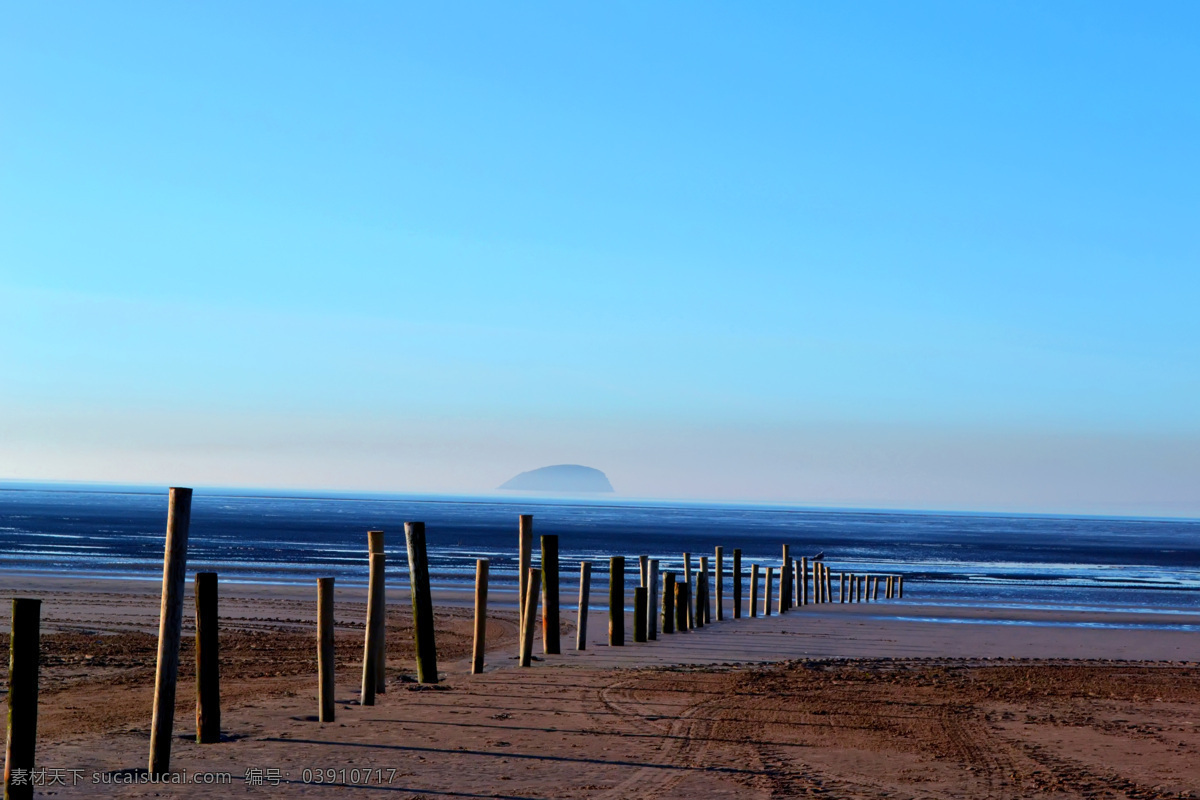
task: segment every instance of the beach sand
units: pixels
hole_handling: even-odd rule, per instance
[[[38,762],[67,783],[41,787],[39,795],[108,797],[313,796],[572,798],[597,797],[1110,797],[1155,798],[1200,797],[1200,632],[1107,626],[1164,622],[1163,615],[935,607],[906,602],[808,607],[784,615],[725,621],[646,644],[607,647],[604,612],[591,611],[589,650],[574,652],[573,593],[564,590],[564,654],[544,657],[528,669],[516,668],[515,604],[506,592],[494,593],[486,674],[469,675],[471,612],[465,591],[435,591],[442,682],[435,688],[405,682],[414,674],[408,593],[403,587],[389,590],[389,690],[373,708],[357,705],[366,592],[362,587],[339,588],[337,596],[337,721],[316,723],[315,587],[221,584],[223,743],[194,744],[194,673],[189,630],[185,631],[172,769],[232,773],[232,787],[92,784],[128,778],[147,765],[159,583],[8,575],[0,579],[0,597],[37,596],[44,600]],[[1200,625],[1196,616],[1171,615],[1170,623]],[[1105,627],[1061,626],[1066,619]]]

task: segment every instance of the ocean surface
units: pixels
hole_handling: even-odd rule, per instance
[[[226,580],[309,584],[316,576],[335,576],[340,584],[367,582],[366,531],[386,531],[390,586],[405,580],[407,568],[402,524],[409,520],[425,521],[434,586],[468,586],[473,580],[476,558],[490,558],[493,582],[516,585],[518,514],[534,514],[534,534],[557,534],[560,540],[563,594],[573,593],[580,560],[594,562],[594,597],[603,597],[609,556],[625,555],[627,582],[634,583],[639,553],[662,559],[662,569],[680,568],[683,551],[711,557],[717,544],[725,547],[727,570],[732,549],[742,548],[744,563],[779,564],[782,543],[790,543],[794,557],[822,552],[833,571],[905,574],[905,600],[912,603],[1138,611],[1158,614],[1171,627],[1170,614],[1200,613],[1200,520],[1182,520],[821,510],[783,507],[435,496],[331,496],[199,490],[194,495],[188,557],[188,571],[215,570]],[[0,571],[160,580],[168,500],[166,489],[0,483]]]

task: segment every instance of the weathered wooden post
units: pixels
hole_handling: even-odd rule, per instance
[[[809,596],[808,591],[809,587],[808,566],[808,558],[803,556],[800,560],[800,566],[799,585],[801,589],[801,605],[806,607],[809,603]]]
[[[374,600],[380,609],[377,622],[379,629],[376,638],[376,666],[375,670],[377,695],[386,693],[386,655],[387,651],[386,638],[387,607],[385,586],[386,574],[386,557],[384,547],[384,531],[377,531],[374,539],[369,531],[370,561],[379,561],[377,588],[369,587],[369,593],[378,597]]]
[[[759,575],[759,565],[755,563],[751,565],[750,576],[749,607],[749,616],[753,618],[757,616],[758,589]]]
[[[14,598],[12,606],[12,616],[10,632],[10,655],[7,696],[9,709],[7,731],[4,800],[26,800],[32,798],[34,785],[32,777],[35,766],[39,683],[40,641],[40,599]]]
[[[693,611],[692,629],[699,629],[704,626],[702,606],[703,602],[703,594],[704,572],[698,569],[693,578],[692,582],[688,584],[689,602]]]
[[[518,582],[519,650],[523,648],[524,622],[524,602],[527,595],[527,584],[529,570],[532,565],[532,543],[533,539],[532,522],[533,517],[529,514],[521,514],[519,518],[518,569]]]
[[[477,559],[475,587],[475,608],[472,659],[472,674],[481,674],[484,670],[486,646],[487,603],[490,563],[488,559]]]
[[[664,588],[662,598],[662,633],[667,634],[675,633],[675,599],[676,575],[670,571],[663,574]]]
[[[218,575],[214,572],[200,572],[194,577],[196,682],[196,713],[197,743],[215,743],[220,741],[221,733],[220,671],[218,625]]]
[[[624,627],[624,578],[625,560],[622,556],[610,557],[609,598],[609,646],[623,646],[625,642]]]
[[[646,586],[637,586],[634,590],[633,642],[638,643],[643,643],[647,641],[647,614],[648,592]]]
[[[724,550],[723,546],[715,546],[715,595],[716,613],[718,621],[724,620],[724,563],[723,558],[724,554]]]
[[[543,650],[544,654],[561,654],[560,631],[559,559],[559,540],[557,535],[542,535],[541,542],[542,606],[543,610],[542,625]]]
[[[780,572],[779,613],[784,614],[791,606],[791,590],[790,579],[791,569],[790,546],[787,544],[782,544],[782,562]]]
[[[763,616],[771,616],[773,581],[773,566],[768,565],[765,569],[764,584],[763,607]]]
[[[585,561],[580,563],[580,579],[578,603],[577,620],[576,651],[586,651],[587,641],[587,628],[590,598],[591,568],[591,563]]]
[[[386,612],[383,578],[386,564],[383,552],[383,531],[368,531],[369,557],[369,574],[366,621],[365,625],[362,679],[360,694],[360,705],[371,706],[375,704],[375,697],[379,690],[380,652],[381,648],[380,643],[384,631],[383,618]]]
[[[898,599],[903,599],[903,575],[899,575],[897,579],[897,587]]]
[[[866,575],[858,575],[858,602],[864,602],[865,596]]]
[[[438,672],[433,613],[424,522],[405,522],[405,530],[413,611],[414,646],[417,662],[418,682],[438,684]]]
[[[333,722],[335,718],[335,673],[334,618],[334,577],[326,577],[317,579],[318,589],[317,614],[318,640],[318,702],[319,710],[318,721],[323,722]]]
[[[647,605],[647,617],[648,639],[652,641],[657,640],[658,626],[659,569],[659,559],[651,559],[648,566],[649,586]]]
[[[675,627],[679,633],[688,632],[688,615],[687,611],[688,601],[687,593],[688,585],[686,582],[676,582],[674,603],[675,613]]]
[[[531,667],[533,642],[535,636],[538,599],[541,580],[540,569],[530,567],[526,582],[526,590],[521,617],[523,628],[523,634],[521,638],[521,650],[519,660],[519,667]]]
[[[693,574],[690,553],[683,553],[684,567],[684,580],[683,582],[687,584],[689,588],[694,585],[693,578]],[[690,592],[689,594],[689,606],[687,610],[688,630],[694,628],[694,609],[690,601]]]
[[[649,555],[639,555],[639,585],[648,588],[648,582],[649,578],[648,573],[649,559]]]
[[[894,597],[893,589],[894,583],[893,576],[889,575],[886,579],[886,592],[885,599],[893,599]]]
[[[699,617],[701,624],[711,624],[710,581],[709,560],[707,556],[701,556],[700,561],[699,600],[698,599],[699,613]]]
[[[879,589],[879,576],[875,575],[877,576],[873,576],[873,588],[872,597],[873,601],[878,601]]]
[[[846,572],[839,572],[839,589],[838,593],[839,603],[843,604],[847,602],[847,587]]]
[[[169,508],[164,553],[164,563],[153,714],[152,718],[149,763],[149,774],[162,775],[169,772],[175,706],[186,570],[186,561],[192,492],[190,488],[174,487],[169,489]]]
[[[741,617],[742,590],[741,549],[734,548],[733,553],[732,576],[733,582],[732,589],[733,615],[736,620]]]
[[[827,603],[832,603],[832,570],[827,566],[824,567],[825,581],[825,595]]]

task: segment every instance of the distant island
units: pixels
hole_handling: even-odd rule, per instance
[[[500,490],[558,492],[571,493],[584,493],[613,492],[614,490],[605,473],[597,469],[579,465],[564,464],[544,467],[519,474],[497,488]]]

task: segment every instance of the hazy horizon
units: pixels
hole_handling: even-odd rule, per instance
[[[1200,106],[1187,76],[1200,74],[1200,6],[1183,2],[976,6],[931,1],[918,3],[598,6],[271,3],[176,6],[131,2],[60,9],[32,4],[11,9],[0,43],[0,479],[473,494],[540,466],[573,462],[605,471],[620,497],[924,510],[1200,517]]]

